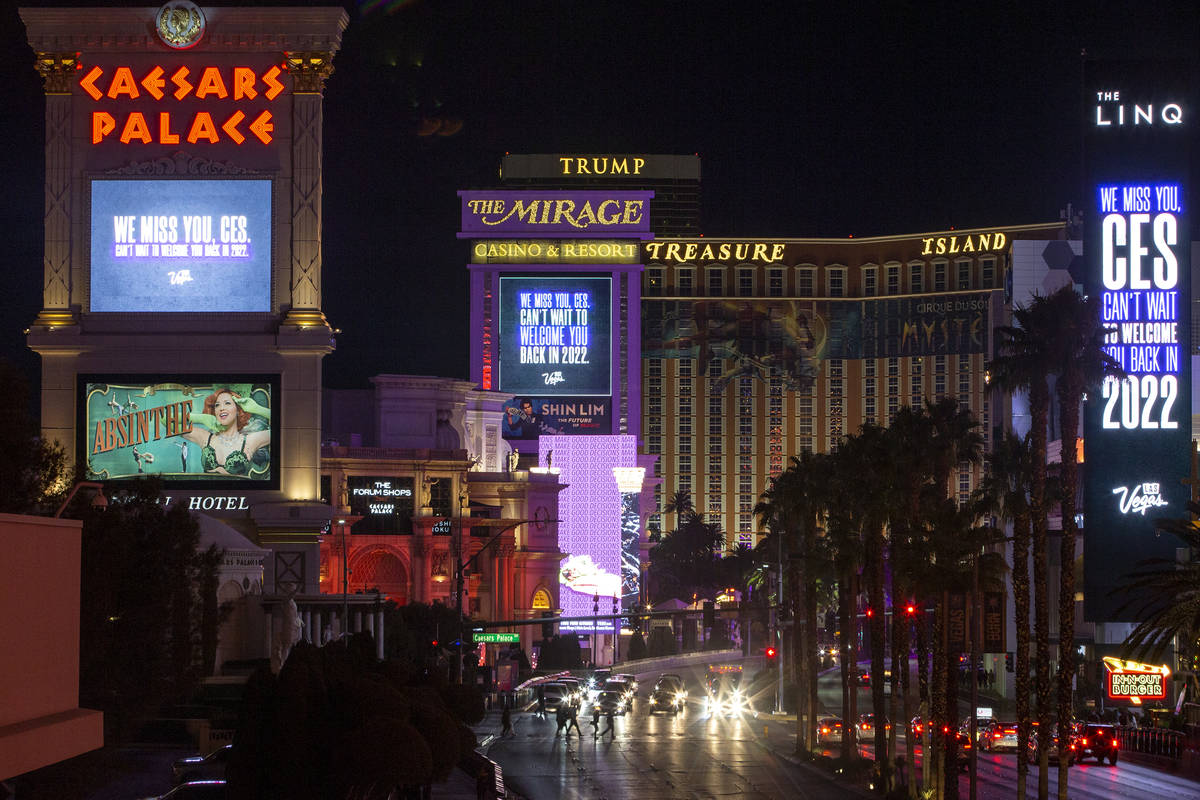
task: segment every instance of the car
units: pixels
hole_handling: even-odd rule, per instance
[[[610,668],[599,668],[592,671],[587,680],[586,685],[589,689],[596,692],[600,691],[606,681],[612,676]]]
[[[584,700],[584,690],[583,685],[579,680],[572,678],[564,678],[559,681],[566,689],[565,698],[566,704],[578,707]]]
[[[225,776],[226,766],[232,751],[232,745],[226,745],[206,755],[199,755],[177,759],[172,766],[173,783],[177,784],[194,781],[209,780],[223,780]]]
[[[912,718],[910,723],[915,737],[920,738],[924,733],[926,729],[930,724],[930,720],[922,720],[918,715]]]
[[[678,676],[668,676],[664,675],[658,679],[650,694],[649,703],[649,712],[652,714],[658,711],[676,714],[683,710],[686,704],[687,694],[683,688],[682,681],[678,680]]]
[[[955,737],[957,745],[957,766],[960,771],[966,771],[969,767],[971,751],[973,747],[971,738],[968,734],[961,731],[955,731]]]
[[[638,682],[635,676],[631,674],[621,673],[611,675],[613,679],[622,681],[631,687],[634,694],[636,694],[638,690]]]
[[[634,698],[635,692],[632,686],[628,683],[615,677],[607,680],[601,688],[606,691],[616,691],[621,692],[630,702]]]
[[[875,715],[872,713],[865,713],[860,715],[856,728],[860,736],[873,736],[875,729]],[[885,731],[890,731],[891,725],[889,721],[885,719],[884,721]]]
[[[1061,757],[1065,755],[1068,764],[1072,764],[1076,759],[1076,749],[1075,736],[1069,732],[1065,743],[1060,741],[1058,725],[1054,724],[1051,730],[1052,743],[1047,753],[1049,763],[1058,763]],[[1039,738],[1035,727],[1030,734],[1027,750],[1027,758],[1030,764],[1038,763],[1040,759],[1039,744]]]
[[[1075,761],[1080,762],[1087,758],[1095,758],[1098,764],[1102,764],[1106,758],[1112,766],[1118,762],[1119,746],[1116,727],[1110,724],[1092,723],[1080,724],[1076,732],[1075,747]]]
[[[818,721],[818,742],[822,744],[840,744],[842,740],[843,723],[842,719],[835,717],[828,717]]]
[[[980,749],[985,752],[1018,751],[1018,727],[1016,722],[1009,722],[994,720],[985,726],[980,734],[979,743]]]
[[[155,797],[145,798],[145,800],[224,800],[226,796],[226,782],[222,780],[204,780],[180,784],[166,793]]]
[[[865,687],[870,687],[870,673],[866,670],[858,670],[855,679],[858,686]]]
[[[623,692],[615,690],[605,689],[598,693],[593,703],[593,709],[596,714],[603,714],[612,713],[624,716],[629,707],[627,698]]]
[[[551,711],[555,711],[559,706],[564,704],[567,700],[568,692],[567,687],[562,683],[557,682],[544,684],[540,687],[545,698],[546,708]]]
[[[740,689],[740,673],[730,673],[719,676],[714,682],[712,690],[707,694],[706,703],[710,714],[716,715],[737,716],[751,711],[749,702]]]

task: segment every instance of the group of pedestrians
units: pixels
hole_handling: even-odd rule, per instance
[[[555,714],[557,726],[555,737],[565,736],[569,737],[573,728],[582,739],[582,731],[578,722],[578,705],[564,700],[558,704]],[[593,738],[598,739],[608,735],[615,741],[615,712],[611,708],[602,712],[593,705],[591,720]],[[502,729],[501,738],[514,735],[510,704],[505,702],[501,717]],[[537,719],[547,719],[547,703],[544,690],[540,685],[537,689],[537,705],[534,714]],[[602,714],[606,723],[605,729],[600,731],[600,721]]]

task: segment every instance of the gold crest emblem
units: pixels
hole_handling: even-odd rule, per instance
[[[168,46],[174,49],[187,49],[198,43],[204,32],[206,21],[202,10],[189,0],[176,0],[161,6],[156,18],[156,28],[159,38]]]

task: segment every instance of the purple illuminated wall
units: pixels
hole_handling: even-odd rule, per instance
[[[559,494],[559,550],[567,555],[560,573],[560,602],[564,617],[593,616],[594,594],[600,593],[600,613],[612,613],[613,594],[621,595],[621,495],[612,471],[613,467],[633,467],[637,465],[636,437],[628,435],[585,436],[552,435],[539,438],[539,462],[545,465],[548,452],[552,451],[552,466],[560,471],[560,481],[568,487]],[[561,623],[560,630],[591,633],[592,623]],[[596,629],[599,633],[613,633],[612,622],[601,622]]]

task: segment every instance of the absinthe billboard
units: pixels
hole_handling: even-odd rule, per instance
[[[1089,393],[1085,409],[1084,534],[1085,617],[1092,621],[1139,620],[1145,600],[1119,591],[1136,561],[1151,557],[1172,558],[1181,541],[1154,529],[1155,518],[1186,517],[1189,491],[1180,481],[1188,476],[1191,418],[1190,335],[1191,164],[1188,138],[1195,135],[1190,66],[1165,62],[1090,62],[1087,68],[1085,110],[1088,207],[1085,212],[1086,293],[1101,299],[1102,321],[1110,329],[1104,348],[1125,370],[1126,378],[1111,378]]]

